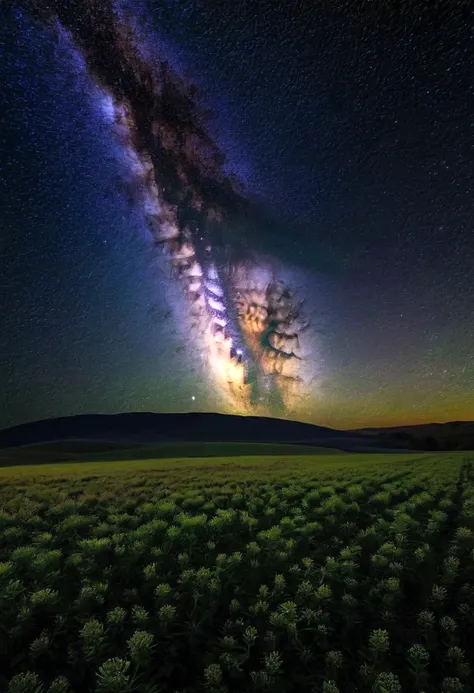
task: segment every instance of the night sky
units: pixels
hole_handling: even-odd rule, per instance
[[[251,1],[145,0],[120,4],[139,23],[140,46],[150,48],[199,87],[199,99],[215,113],[208,127],[253,206],[241,236],[220,229],[227,247],[271,258],[282,278],[299,292],[311,324],[311,354],[304,366],[305,394],[285,409],[284,415],[324,425],[350,427],[474,419],[474,12],[466,1]],[[237,411],[202,366],[187,327],[187,306],[176,283],[164,270],[159,249],[151,240],[143,209],[131,192],[123,150],[112,131],[96,81],[73,39],[33,20],[23,2],[10,2],[0,8],[0,428],[36,419],[80,413],[131,411]]]

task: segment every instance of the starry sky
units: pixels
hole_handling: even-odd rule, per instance
[[[474,11],[463,0],[293,2],[166,0],[159,2],[123,3],[143,27],[148,42],[180,72],[198,84],[201,97],[215,115],[208,127],[247,194],[274,224],[254,224],[249,242],[289,268],[303,288],[317,345],[317,385],[291,415],[302,420],[341,428],[474,419],[474,104],[473,67]],[[139,207],[132,202],[124,177],[122,153],[100,109],[100,100],[75,48],[48,28],[34,22],[19,2],[0,10],[0,305],[0,428],[35,419],[80,413],[130,411],[215,411],[221,407],[217,394],[196,369],[179,319],[169,317],[177,302],[172,283],[165,281]]]

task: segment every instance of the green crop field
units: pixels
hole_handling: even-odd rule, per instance
[[[468,693],[473,690],[474,582],[474,453],[341,455],[329,454],[220,457],[92,461],[0,467],[0,691],[11,693],[132,693],[246,693],[250,691],[328,693]]]

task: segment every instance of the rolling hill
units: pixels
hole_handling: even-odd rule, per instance
[[[163,414],[153,413],[133,413],[109,415],[83,415],[46,420],[24,424],[0,431],[0,449],[53,443],[57,446],[61,443],[64,450],[64,441],[68,441],[68,448],[82,446],[84,450],[104,446],[109,450],[111,445],[118,447],[182,442],[204,443],[279,443],[334,448],[345,451],[399,450],[407,448],[402,441],[388,440],[357,432],[343,431],[284,419],[204,413]]]
[[[365,428],[354,431],[363,435],[372,437],[374,441],[388,438],[399,441],[412,449],[435,450],[474,450],[474,421],[455,421],[444,423],[434,423],[382,428]]]

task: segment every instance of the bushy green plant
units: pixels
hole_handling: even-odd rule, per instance
[[[460,693],[469,690],[473,660],[467,644],[474,628],[473,567],[474,498],[472,469],[463,460],[387,458],[381,463],[355,456],[344,466],[337,462],[286,462],[275,469],[259,459],[242,466],[183,463],[174,469],[150,462],[145,474],[130,467],[120,470],[110,463],[99,472],[31,478],[19,484],[5,476],[0,515],[0,641],[5,690],[9,693],[58,693],[92,691],[99,693],[156,693],[161,690],[222,692],[304,690],[328,693],[399,693],[401,687],[427,693]]]
[[[37,674],[33,672],[26,672],[24,673],[15,674],[11,679],[8,686],[8,693],[43,693],[44,689]]]

